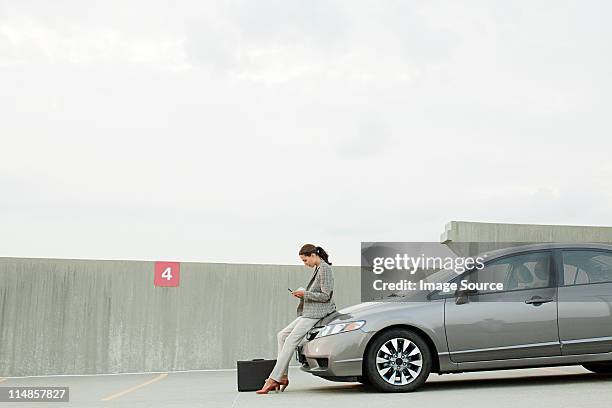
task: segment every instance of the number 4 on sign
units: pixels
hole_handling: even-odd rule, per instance
[[[170,267],[168,267],[162,272],[161,277],[167,280],[171,280],[172,278],[172,268]]]
[[[171,287],[179,285],[180,269],[180,263],[176,262],[155,262],[154,271],[154,286],[162,286]]]

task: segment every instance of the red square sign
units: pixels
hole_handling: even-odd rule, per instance
[[[154,273],[154,286],[163,286],[170,287],[179,285],[180,269],[180,263],[176,262],[155,262]]]

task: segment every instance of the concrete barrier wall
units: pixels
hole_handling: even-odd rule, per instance
[[[276,332],[295,318],[298,300],[290,295],[287,289],[306,285],[312,270],[302,266],[233,264],[213,263],[181,263],[180,286],[167,288],[153,286],[154,262],[46,259],[0,258],[0,376],[110,373],[202,369],[234,368],[237,360],[255,358],[276,358]],[[334,296],[338,308],[360,303],[360,282],[359,267],[346,267],[333,265],[336,281]]]
[[[612,242],[612,227],[555,225],[521,224],[488,223],[476,222],[450,221],[445,227],[445,231],[441,235],[441,242],[445,243],[452,242],[497,242],[501,243],[510,242],[591,242],[608,243]]]
[[[473,256],[497,249],[534,243],[551,242],[583,242],[612,243],[612,227],[576,226],[525,224],[510,224],[452,221],[445,225],[445,231],[441,235],[441,241],[447,245],[457,254],[463,256]]]

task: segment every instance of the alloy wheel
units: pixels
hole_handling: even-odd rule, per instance
[[[388,383],[392,385],[401,386],[411,383],[420,374],[423,363],[423,359],[420,348],[413,342],[405,338],[397,337],[386,341],[378,350],[376,356],[376,367],[379,375]]]

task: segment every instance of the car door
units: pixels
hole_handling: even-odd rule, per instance
[[[481,291],[467,296],[467,303],[457,304],[455,298],[447,298],[445,302],[445,326],[451,361],[457,362],[468,362],[550,356],[557,356],[561,354],[558,332],[557,313],[557,294],[555,266],[551,251],[536,251],[508,256],[488,262],[483,269],[469,272],[466,277],[460,277],[459,281],[500,283],[504,284],[502,291]]]
[[[563,354],[567,355],[612,352],[612,252],[603,250],[575,249],[565,249],[557,253],[562,257],[563,269],[559,291],[559,331]]]

